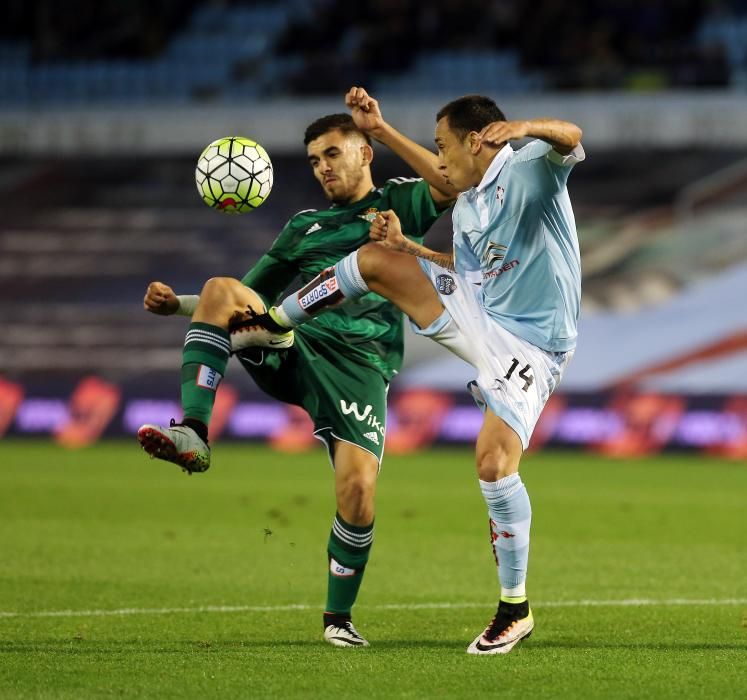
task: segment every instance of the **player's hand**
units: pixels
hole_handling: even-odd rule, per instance
[[[348,108],[350,108],[353,119],[357,127],[363,131],[370,134],[375,137],[377,131],[383,128],[385,124],[378,102],[369,95],[363,87],[352,87],[345,96],[345,102]]]
[[[173,290],[167,285],[157,281],[149,283],[144,299],[144,309],[152,313],[159,315],[172,315],[179,309],[179,301]]]
[[[401,222],[393,210],[386,210],[388,211],[379,212],[371,225],[370,232],[370,238],[375,241],[380,243],[386,247],[396,249],[401,249],[406,240],[401,228]]]
[[[496,121],[488,125],[481,130],[479,134],[480,142],[495,147],[502,145],[512,140],[522,139],[529,134],[530,126],[530,122],[526,121]]]

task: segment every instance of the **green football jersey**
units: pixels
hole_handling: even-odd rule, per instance
[[[368,242],[370,224],[378,211],[393,209],[402,221],[402,230],[413,240],[421,243],[425,233],[441,213],[432,199],[428,184],[421,179],[397,178],[387,181],[383,187],[374,189],[364,199],[347,206],[333,205],[327,210],[306,210],[294,215],[285,226],[270,249],[243,278],[242,283],[257,291],[269,305],[277,303],[290,283],[298,277],[304,285],[325,269]],[[370,293],[356,301],[332,309],[299,328],[296,332],[320,340],[343,358],[376,367],[388,381],[400,369],[403,355],[402,314],[395,306],[377,294]]]

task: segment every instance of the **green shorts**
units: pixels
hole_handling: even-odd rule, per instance
[[[332,460],[332,441],[336,439],[356,445],[373,454],[380,464],[383,454],[385,436],[387,381],[376,369],[347,359],[321,342],[296,330],[294,347],[286,351],[246,353],[237,357],[264,393],[283,402],[301,406],[308,412],[314,424],[314,435],[325,443]]]

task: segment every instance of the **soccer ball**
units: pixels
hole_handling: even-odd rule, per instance
[[[263,147],[251,139],[240,137],[226,137],[214,141],[207,146],[199,157],[195,173],[197,189],[204,202],[209,206],[221,212],[237,214],[249,212],[261,205],[269,195],[273,182],[273,169],[269,156]]]

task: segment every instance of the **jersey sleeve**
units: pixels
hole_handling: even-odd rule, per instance
[[[559,153],[547,142],[540,140],[534,140],[518,151],[517,156],[528,164],[528,167],[532,168],[536,176],[544,185],[547,189],[556,191],[563,188],[566,183],[571,170],[577,163],[585,160],[585,153],[582,145],[578,144],[569,154],[564,155]]]
[[[438,209],[431,195],[428,183],[422,179],[414,178],[396,178],[387,181],[386,185],[391,206],[402,222],[402,229],[407,235],[421,238],[439,217],[443,210]]]
[[[267,304],[274,304],[297,275],[297,266],[292,255],[294,235],[290,220],[286,225],[276,239],[269,251],[260,258],[257,262],[244,276],[241,280],[242,284],[251,288],[259,294]]]

